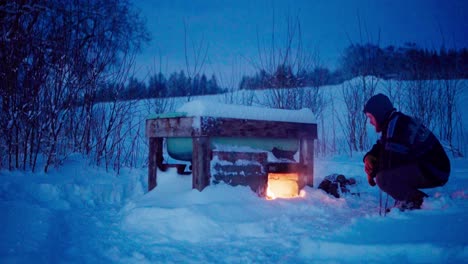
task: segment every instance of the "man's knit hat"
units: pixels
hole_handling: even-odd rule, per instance
[[[379,94],[373,96],[369,99],[365,105],[363,112],[366,113],[371,113],[375,118],[377,122],[380,126],[382,126],[389,114],[395,109],[392,104],[388,97],[383,94],[379,93]]]

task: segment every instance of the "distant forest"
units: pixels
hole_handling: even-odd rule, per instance
[[[373,76],[384,79],[415,80],[426,80],[441,79],[445,80],[456,79],[464,79],[468,78],[468,49],[464,48],[459,50],[442,48],[439,50],[430,50],[419,48],[414,43],[409,43],[401,47],[390,46],[383,48],[373,44],[361,44],[351,45],[345,49],[340,62],[340,66],[336,71],[331,71],[325,67],[317,67],[311,70],[302,70],[296,73],[294,71],[290,65],[278,65],[275,72],[268,72],[262,69],[253,76],[244,76],[241,80],[238,88],[243,89],[287,88],[296,87],[316,87],[333,84],[338,84],[358,76]]]
[[[216,94],[224,92],[226,91],[219,86],[216,78],[213,74],[209,80],[205,74],[197,75],[192,78],[187,76],[183,70],[179,72],[174,72],[167,79],[161,72],[150,77],[148,84],[134,77],[130,77],[127,85],[124,90],[116,88],[116,84],[110,83],[104,85],[97,91],[96,98],[97,101],[104,102],[114,101],[116,99],[125,100],[172,97]]]
[[[348,46],[344,51],[338,69],[333,71],[325,67],[316,67],[310,70],[304,69],[295,73],[291,65],[279,65],[273,73],[262,69],[252,76],[243,76],[238,86],[239,89],[252,90],[275,88],[310,87],[338,84],[350,79],[360,76],[373,76],[384,79],[412,80],[457,79],[468,79],[468,49],[464,48],[459,50],[442,48],[438,50],[431,50],[419,48],[415,43],[408,43],[401,47],[390,46],[383,48],[373,44],[357,44]],[[209,80],[205,74],[197,75],[192,78],[186,75],[184,71],[172,73],[168,78],[160,72],[151,76],[148,83],[131,77],[122,92],[112,84],[105,84],[98,91],[96,97],[97,101],[112,101],[117,97],[125,100],[151,98],[158,98],[215,94],[226,92],[229,88],[220,86],[214,74]]]

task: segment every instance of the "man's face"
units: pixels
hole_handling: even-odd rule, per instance
[[[365,113],[368,119],[369,119],[369,123],[374,126],[377,133],[381,132],[381,130],[374,116],[370,113],[367,112]]]

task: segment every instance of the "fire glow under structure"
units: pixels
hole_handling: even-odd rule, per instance
[[[313,159],[314,141],[317,137],[317,125],[311,121],[312,113],[307,109],[296,111],[232,105],[212,104],[206,105],[198,100],[185,105],[175,113],[164,114],[148,118],[146,122],[146,134],[149,139],[149,158],[148,189],[151,190],[157,186],[157,169],[164,171],[170,166],[179,167],[178,172],[182,173],[185,169],[180,169],[182,165],[169,164],[163,160],[163,151],[176,160],[183,160],[191,162],[192,187],[201,191],[211,183],[225,182],[232,185],[244,185],[249,186],[260,195],[268,198],[297,196],[305,185],[313,186],[313,176],[314,168]]]

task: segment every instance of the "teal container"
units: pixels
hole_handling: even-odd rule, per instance
[[[299,148],[299,140],[295,139],[275,138],[267,138],[223,137],[214,137],[210,139],[210,145],[212,150],[222,146],[222,148],[235,147],[247,147],[262,151],[272,151],[276,146],[279,150],[296,152]],[[180,138],[167,138],[166,141],[168,154],[173,158],[179,160],[188,161],[192,161],[192,150],[193,152],[192,138],[187,138],[184,137]]]

